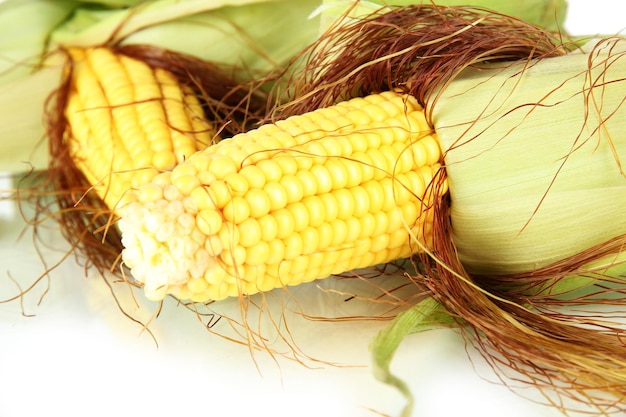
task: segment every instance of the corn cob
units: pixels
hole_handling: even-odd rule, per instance
[[[426,245],[431,239],[429,186],[440,168],[441,151],[421,107],[413,97],[393,92],[386,92],[343,102],[331,107],[292,117],[225,140],[194,155],[171,171],[158,174],[152,182],[141,185],[134,194],[135,201],[120,209],[124,261],[151,299],[160,299],[168,294],[195,301],[216,300],[305,282],[342,272],[375,265],[411,255],[421,247],[411,236]],[[445,195],[445,182],[437,192]]]
[[[109,48],[98,47],[94,48],[73,48],[69,50],[73,63],[68,100],[64,115],[68,121],[65,140],[73,161],[109,208],[113,208],[124,203],[126,191],[148,181],[160,171],[171,169],[195,152],[206,147],[214,138],[214,131],[211,125],[203,119],[203,111],[197,99],[187,86],[180,85],[174,75],[160,68],[152,68],[143,62],[114,52]]]

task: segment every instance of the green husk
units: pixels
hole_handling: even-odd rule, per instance
[[[409,309],[401,313],[373,339],[369,347],[372,352],[372,367],[374,375],[378,380],[396,388],[405,397],[407,404],[402,413],[402,417],[409,417],[412,412],[414,399],[406,383],[391,372],[390,366],[397,349],[406,336],[442,327],[450,327],[455,325],[455,321],[435,299],[430,297],[424,299]]]
[[[351,0],[324,0],[318,11],[321,15],[323,29],[328,28],[337,18],[341,18],[348,9],[352,8],[349,16],[353,18],[360,17],[380,10],[381,6],[403,6],[419,4],[429,5],[433,3],[442,6],[469,6],[490,9],[509,16],[516,17],[529,23],[543,27],[550,30],[558,30],[563,31],[563,26],[567,12],[567,2],[563,0],[534,0],[507,2],[492,0],[473,0],[469,1],[459,0],[438,0],[434,1],[424,0],[419,1],[413,0],[360,0],[355,7],[355,2]]]
[[[453,237],[462,263],[472,274],[497,275],[531,271],[572,256],[594,246],[626,233],[626,179],[622,167],[626,152],[626,108],[624,101],[626,86],[626,41],[621,39],[604,43],[594,52],[578,53],[527,63],[520,63],[501,69],[468,71],[446,88],[433,107],[433,121],[443,148],[448,150],[445,159],[452,202]]]
[[[0,86],[27,76],[37,69],[42,59],[42,53],[46,48],[49,35],[56,27],[68,18],[77,6],[75,1],[63,0],[52,1],[48,0],[9,0],[0,3]]]

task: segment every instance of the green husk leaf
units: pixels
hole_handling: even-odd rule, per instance
[[[52,40],[53,44],[82,46],[102,44],[111,41],[123,40],[123,44],[138,44],[142,43],[190,54],[206,60],[266,72],[285,63],[305,46],[317,38],[319,23],[317,19],[308,19],[309,15],[319,4],[319,0],[286,1],[244,0],[212,1],[192,0],[183,3],[173,0],[157,0],[133,9],[115,10],[80,9],[71,19],[53,33]]]
[[[401,313],[373,339],[369,347],[372,353],[374,376],[379,380],[397,389],[405,397],[407,404],[402,413],[402,417],[407,417],[411,415],[414,399],[407,384],[391,372],[390,366],[397,349],[406,336],[439,328],[454,326],[456,322],[434,298],[425,298],[411,308]]]
[[[42,53],[45,49],[51,31],[67,18],[77,6],[76,2],[63,0],[10,0],[0,3],[0,86],[26,76],[34,71],[41,64]]]
[[[0,112],[3,121],[0,125],[0,172],[9,172],[13,173],[45,169],[48,164],[48,148],[44,138],[44,103],[51,91],[59,85],[62,75],[62,66],[49,65],[27,77],[23,77],[11,83],[0,86]]]
[[[508,2],[493,0],[437,0],[433,3],[443,6],[469,6],[489,9],[510,16],[516,17],[530,23],[552,30],[564,30],[563,26],[567,12],[567,0],[536,0]],[[433,1],[425,0],[362,0],[355,4],[354,0],[324,0],[322,6],[315,12],[321,15],[322,30],[326,29],[338,18],[345,14],[346,10],[350,9],[349,18],[361,17],[381,9],[382,6],[402,6],[420,4],[430,5]]]
[[[447,87],[433,107],[433,121],[443,148],[448,150],[445,158],[452,201],[453,236],[462,263],[473,274],[495,275],[528,272],[572,256],[626,233],[626,179],[622,167],[626,152],[626,108],[624,96],[626,85],[626,39],[604,42],[590,53],[575,52],[564,56],[519,64],[497,69],[468,70]]]

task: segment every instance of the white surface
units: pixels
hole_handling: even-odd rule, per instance
[[[40,304],[35,303],[47,284],[42,283],[24,299],[24,310],[33,317],[22,316],[19,302],[0,305],[0,417],[49,415],[80,416],[137,416],[206,415],[341,416],[346,417],[388,415],[397,416],[404,402],[395,391],[376,381],[367,367],[369,361],[368,342],[384,324],[370,322],[324,323],[290,317],[288,322],[300,349],[314,357],[350,366],[333,366],[307,361],[315,370],[292,361],[258,352],[253,357],[246,347],[232,343],[206,331],[193,314],[167,301],[163,311],[150,327],[158,342],[158,347],[149,335],[119,313],[104,282],[93,274],[85,278],[83,269],[70,260],[51,273],[48,293]],[[417,399],[415,416],[434,417],[475,416],[488,417],[552,417],[561,415],[556,411],[525,400],[499,385],[487,381],[495,378],[470,349],[475,369],[468,357],[460,337],[449,331],[436,331],[407,338],[392,365],[398,375],[408,382]],[[12,203],[0,200],[0,299],[17,291],[9,275],[24,286],[45,269],[33,248],[30,232],[19,238],[23,225]],[[570,1],[570,17],[567,28],[578,33],[614,33],[626,26],[621,0]],[[310,314],[348,315],[359,303],[343,303],[343,297],[325,294],[312,284],[295,290]],[[63,254],[64,243],[56,232],[49,230],[43,238],[54,247],[45,249],[43,256],[50,266]],[[155,307],[136,294],[142,307],[131,312],[137,316],[149,318]],[[215,311],[237,315],[235,302],[222,302],[215,306]],[[346,283],[328,279],[323,285],[340,289]],[[212,328],[216,331],[227,331],[228,323],[223,319]],[[125,286],[119,284],[115,286],[123,296]]]

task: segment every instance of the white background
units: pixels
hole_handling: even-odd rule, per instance
[[[288,323],[300,348],[315,358],[337,362],[341,367],[306,361],[307,367],[281,357],[273,358],[261,351],[252,356],[246,347],[232,343],[206,331],[193,314],[168,300],[161,315],[149,326],[159,344],[119,312],[105,283],[91,272],[86,279],[82,269],[70,260],[51,273],[49,292],[40,304],[35,303],[47,285],[40,285],[23,300],[26,317],[22,315],[19,301],[0,305],[0,417],[48,415],[81,416],[149,416],[193,415],[212,416],[232,415],[315,416],[357,416],[398,415],[404,401],[394,390],[376,381],[369,370],[368,342],[384,324],[371,322],[327,323],[292,318]],[[409,383],[417,401],[414,416],[423,417],[479,416],[484,417],[559,417],[558,412],[523,399],[498,383],[494,384],[495,377],[470,348],[468,354],[461,338],[452,331],[434,331],[410,337],[404,342],[393,364],[394,371]],[[33,249],[29,231],[18,240],[23,226],[13,204],[0,201],[0,299],[17,291],[9,276],[24,285],[43,272],[42,263]],[[571,1],[566,29],[580,34],[615,33],[626,26],[623,2],[605,0]],[[342,302],[343,298],[323,293],[314,284],[294,289],[309,313],[324,315],[351,314],[351,304]],[[50,230],[45,237],[54,247],[44,249],[44,258],[50,265],[62,256],[63,242],[56,232]],[[129,310],[138,317],[150,317],[153,307],[136,292],[140,308]],[[236,301],[217,304],[216,311],[237,315]],[[326,287],[340,289],[345,283],[327,279]],[[213,329],[225,329],[227,322],[221,321]],[[117,284],[118,293],[124,293],[123,285]],[[0,189],[11,186],[5,182]]]

